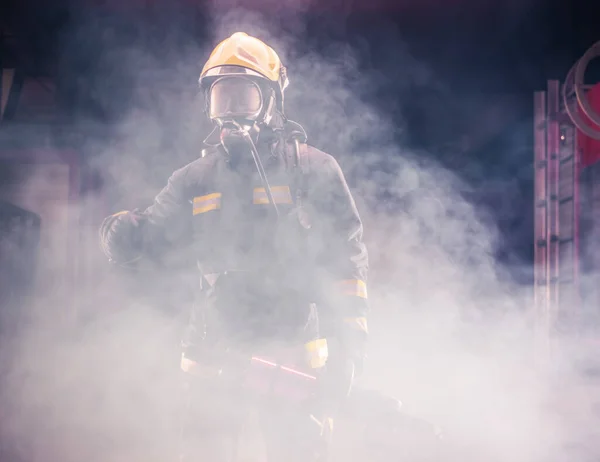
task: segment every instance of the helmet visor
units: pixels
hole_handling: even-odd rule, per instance
[[[248,78],[238,77],[224,77],[215,81],[210,90],[210,94],[209,115],[211,119],[241,118],[253,120],[257,118],[262,108],[262,96],[260,88],[257,84]]]

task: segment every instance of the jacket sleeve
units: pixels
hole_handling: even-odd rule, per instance
[[[186,184],[186,178],[190,167],[186,166],[174,172],[169,179],[167,184],[158,194],[155,198],[152,205],[147,208],[143,213],[144,217],[155,227],[163,229],[168,229],[174,226],[180,227],[184,221],[186,214],[190,209],[190,204],[188,199]]]
[[[141,213],[123,211],[110,216],[105,219],[100,230],[100,238],[104,252],[114,263],[125,264],[136,261],[143,257],[159,255],[167,246],[187,233],[187,213],[190,206],[186,194],[186,178],[188,169],[185,167],[174,172],[169,179],[167,184],[154,199],[153,204]]]
[[[368,331],[366,319],[369,310],[367,292],[368,252],[363,240],[363,225],[354,200],[338,162],[331,155],[325,155],[322,161],[312,167],[316,181],[315,187],[311,188],[314,195],[313,204],[317,212],[316,225],[322,230],[319,234],[321,242],[318,254],[318,265],[323,273],[325,296],[331,306],[335,318],[351,323],[360,330]]]

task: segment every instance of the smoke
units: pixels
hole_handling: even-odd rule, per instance
[[[562,459],[562,450],[578,420],[563,421],[544,374],[535,368],[530,289],[505,278],[495,256],[502,243],[493,214],[468,200],[478,191],[425,153],[411,146],[407,125],[396,116],[403,111],[402,96],[422,86],[444,87],[430,69],[413,57],[394,26],[381,27],[382,43],[393,43],[383,54],[359,39],[349,44],[343,23],[332,24],[326,37],[312,36],[304,11],[288,9],[273,17],[239,9],[223,12],[216,7],[208,17],[207,42],[198,46],[190,22],[180,21],[178,31],[131,24],[132,32],[124,33],[107,19],[82,17],[79,27],[69,32],[65,52],[78,48],[78,39],[100,29],[100,42],[91,44],[93,60],[80,52],[76,61],[82,66],[95,63],[86,75],[92,114],[80,114],[80,124],[90,124],[102,113],[119,114],[109,126],[93,122],[100,134],[87,139],[82,148],[89,156],[85,171],[102,175],[104,192],[91,189],[67,209],[57,201],[44,224],[41,258],[54,255],[41,269],[40,279],[65,269],[55,240],[64,234],[66,228],[54,218],[68,212],[79,217],[80,242],[74,275],[88,283],[73,289],[44,284],[31,323],[21,332],[11,352],[3,399],[3,432],[12,452],[25,459],[113,461],[137,458],[163,460],[176,454],[177,412],[181,394],[179,386],[179,338],[195,283],[193,270],[186,266],[166,274],[152,267],[136,275],[108,267],[97,245],[97,227],[102,216],[122,208],[145,207],[174,170],[199,156],[199,143],[207,130],[194,90],[200,66],[214,44],[241,29],[270,43],[288,66],[291,84],[286,101],[288,116],[306,127],[310,143],[338,158],[355,194],[364,223],[371,264],[369,288],[372,312],[369,358],[363,384],[399,396],[408,411],[443,425],[448,430],[448,460],[537,462]],[[50,190],[42,173],[33,172],[21,190],[23,197],[36,197]],[[385,100],[384,111],[370,102],[384,96],[392,78],[396,81],[398,101]],[[367,63],[378,58],[393,60],[388,76],[376,73]],[[67,305],[78,311],[80,320],[50,323],[47,319],[62,315]]]

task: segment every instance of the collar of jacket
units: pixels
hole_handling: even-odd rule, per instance
[[[285,137],[284,130],[273,130],[269,129],[261,132],[258,139],[256,146],[260,154],[263,161],[268,161],[269,156],[270,157],[280,158],[283,154],[283,150],[281,141]],[[208,153],[215,152],[227,157],[227,154],[221,143],[219,127],[215,127],[209,134],[203,142],[204,146],[202,150],[202,157],[205,157]]]

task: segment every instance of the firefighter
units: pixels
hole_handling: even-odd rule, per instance
[[[333,157],[307,144],[304,129],[286,117],[284,110],[284,94],[289,78],[276,52],[261,40],[238,31],[217,45],[202,69],[198,84],[205,97],[205,111],[215,127],[205,141],[201,157],[173,173],[165,187],[145,211],[124,211],[106,218],[100,230],[102,248],[112,263],[126,265],[165,254],[165,249],[176,248],[193,254],[199,269],[200,298],[193,308],[183,347],[182,368],[190,378],[207,361],[206,346],[219,344],[219,348],[250,352],[293,343],[305,345],[308,363],[321,378],[318,405],[278,417],[278,408],[263,413],[262,422],[269,461],[323,460],[327,457],[332,418],[339,403],[349,392],[353,378],[361,371],[367,332],[367,251],[362,239],[363,227],[354,200],[338,163]],[[232,397],[242,396],[229,386],[196,377],[186,382],[187,396],[201,411],[189,413],[183,429],[186,443],[181,460],[207,458],[226,461],[233,441],[223,442],[221,435],[235,437],[240,419],[232,410]]]

